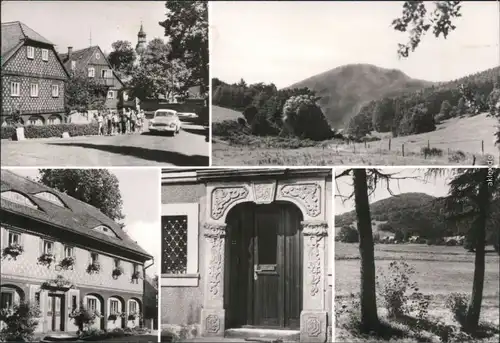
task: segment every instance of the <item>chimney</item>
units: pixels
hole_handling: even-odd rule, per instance
[[[69,46],[71,47],[68,47],[68,56],[67,56],[69,60],[71,58],[73,47]]]

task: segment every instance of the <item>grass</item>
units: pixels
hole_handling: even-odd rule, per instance
[[[408,333],[413,330],[411,320],[404,323],[390,321],[386,324],[397,328],[406,333],[399,338],[392,340],[386,339],[376,340],[372,337],[360,337],[337,322],[336,329],[336,341],[363,342],[412,342],[432,341],[436,338],[431,328],[432,323],[442,322],[451,327],[457,326],[450,311],[444,307],[446,297],[453,292],[471,294],[474,268],[474,253],[467,252],[463,247],[435,246],[412,244],[391,245],[377,244],[375,248],[375,263],[378,275],[383,271],[387,271],[390,262],[402,258],[415,269],[414,280],[418,282],[420,292],[431,297],[428,328],[419,333],[423,338]],[[346,300],[351,293],[356,292],[360,289],[359,253],[357,244],[350,244],[335,242],[335,274],[340,276],[335,278],[336,305]],[[500,259],[497,253],[489,248],[486,261],[485,279],[481,320],[493,326],[493,330],[498,332],[492,336],[473,340],[477,342],[498,342],[499,310],[499,279],[500,275],[499,268]],[[380,317],[385,319],[385,309],[379,307]]]
[[[335,139],[321,142],[307,142],[297,143],[298,139],[293,140],[276,137],[259,137],[251,135],[247,132],[233,133],[229,136],[213,131],[212,158],[212,163],[217,166],[228,165],[313,165],[317,166],[340,165],[472,165],[474,160],[476,165],[484,165],[488,163],[486,155],[493,156],[494,162],[498,162],[499,149],[494,146],[493,136],[496,126],[496,120],[483,114],[472,117],[451,119],[439,124],[436,131],[418,135],[391,138],[391,145],[389,150],[389,134],[372,134],[382,139],[374,142],[350,144]],[[212,121],[219,124],[225,120],[236,120],[242,113],[216,106],[212,106]],[[429,144],[433,152],[440,148],[442,155],[424,156],[425,148]],[[481,138],[484,138],[484,154],[483,156]]]

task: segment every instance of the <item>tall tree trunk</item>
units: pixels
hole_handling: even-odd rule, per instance
[[[377,331],[379,324],[376,301],[375,280],[374,244],[371,223],[371,217],[369,205],[366,169],[354,169],[353,174],[356,213],[358,226],[359,238],[359,248],[361,259],[361,266],[360,270],[361,278],[361,330],[366,333],[373,331]]]
[[[465,329],[470,332],[477,330],[479,321],[482,302],[484,284],[485,264],[485,251],[486,229],[486,225],[489,209],[489,186],[487,181],[488,169],[484,168],[479,171],[482,178],[478,194],[479,216],[473,225],[475,246],[475,264],[473,284],[471,299],[468,308],[466,318]]]

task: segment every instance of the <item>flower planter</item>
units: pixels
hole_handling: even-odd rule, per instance
[[[38,259],[38,264],[46,266],[48,269],[55,261],[55,255],[47,253],[43,253]]]
[[[71,269],[72,270],[75,263],[75,261],[74,257],[70,256],[68,257],[66,257],[59,262],[58,266],[65,270]]]
[[[116,268],[112,271],[112,276],[115,280],[116,279],[119,277],[123,274],[123,269],[120,267]]]
[[[86,270],[88,274],[92,274],[99,273],[100,271],[100,264],[96,263],[92,263],[94,264],[89,264]]]
[[[24,251],[23,247],[21,245],[17,244],[11,244],[3,249],[2,255],[2,259],[3,258],[13,259],[16,260],[18,256],[22,254]]]

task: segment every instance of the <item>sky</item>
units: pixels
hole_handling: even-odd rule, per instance
[[[164,1],[1,1],[1,22],[20,21],[56,45],[56,50],[60,53],[67,53],[67,47],[71,46],[76,50],[90,47],[90,36],[92,45],[99,45],[103,51],[108,53],[112,51],[111,44],[118,40],[129,40],[134,48],[137,43],[137,35],[142,21],[144,30],[147,35],[147,41],[157,38],[164,38],[164,29],[157,23],[165,19],[166,10]]]
[[[153,276],[159,273],[161,253],[161,222],[160,215],[161,198],[160,193],[161,183],[160,170],[157,168],[108,168],[118,179],[120,192],[122,196],[123,204],[122,213],[126,216],[123,221],[125,225],[124,229],[126,233],[144,249],[154,257],[155,264],[146,270],[148,275]],[[10,168],[11,171],[25,177],[33,179],[38,179],[39,173],[37,168]],[[150,264],[149,260],[146,264]]]
[[[408,168],[404,169],[400,168],[381,168],[380,172],[393,174],[397,178],[407,178],[405,179],[395,180],[391,181],[390,186],[392,193],[396,195],[411,192],[425,193],[432,196],[439,197],[447,195],[449,188],[448,184],[449,178],[445,176],[430,177],[430,178],[425,177],[425,170],[413,168]],[[335,179],[335,216],[355,209],[354,202],[352,199],[342,201],[343,199],[336,195],[349,196],[353,191],[352,180],[352,176],[346,176]],[[392,196],[388,190],[385,183],[380,183],[368,201],[372,203]],[[336,169],[335,173],[338,175],[344,170],[342,169]]]
[[[480,1],[464,2],[462,6],[462,17],[456,21],[457,29],[446,38],[435,39],[431,32],[425,36],[419,47],[405,60],[399,60],[397,54],[397,43],[407,43],[408,34],[394,31],[390,25],[392,20],[400,16],[403,2],[343,2],[304,2],[211,2],[209,10],[211,62],[211,76],[230,83],[238,82],[242,78],[249,83],[272,82],[281,88],[315,75],[346,64],[361,63],[373,64],[383,68],[399,69],[411,77],[431,81],[449,81],[479,71],[500,65],[500,39],[499,8],[497,3]]]

